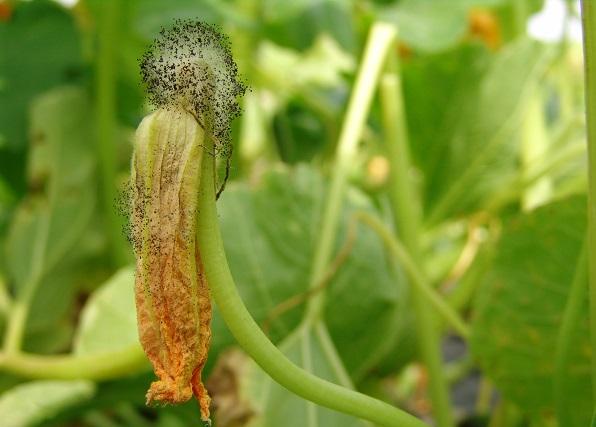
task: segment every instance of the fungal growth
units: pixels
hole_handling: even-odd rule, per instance
[[[210,340],[211,308],[208,285],[203,271],[199,249],[196,239],[197,208],[202,162],[213,161],[212,153],[204,152],[204,138],[212,138],[217,148],[226,151],[229,145],[230,121],[240,112],[236,98],[244,92],[244,86],[238,82],[236,68],[224,37],[208,24],[178,21],[172,29],[164,30],[141,59],[141,70],[150,98],[158,109],[143,119],[136,132],[131,178],[131,203],[130,234],[136,257],[135,296],[140,340],[158,378],[149,388],[146,402],[181,403],[195,396],[199,403],[202,418],[208,421],[210,399],[201,380],[201,371],[206,361]]]
[[[171,29],[162,29],[159,36],[140,59],[141,75],[146,87],[151,102],[158,106],[179,106],[194,115],[201,125],[214,139],[216,148],[225,152],[230,149],[230,123],[241,112],[236,98],[244,94],[246,86],[238,80],[237,67],[231,54],[228,39],[213,26],[202,22],[178,20]]]

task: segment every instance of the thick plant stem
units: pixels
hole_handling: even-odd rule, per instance
[[[389,191],[395,225],[406,249],[414,260],[421,260],[421,253],[419,235],[421,220],[421,211],[418,195],[410,175],[413,168],[410,160],[407,130],[399,74],[393,70],[388,70],[381,79],[381,101],[387,153],[390,165]],[[444,373],[441,357],[440,332],[433,312],[427,303],[420,287],[411,286],[411,297],[416,320],[416,329],[419,348],[419,355],[428,370],[430,383],[429,389],[433,414],[439,427],[453,427],[454,423],[449,397],[448,385]],[[394,63],[388,64],[397,69],[397,58],[392,58]]]
[[[97,128],[96,143],[99,165],[101,197],[106,233],[108,237],[113,261],[116,265],[123,265],[130,260],[129,251],[125,244],[122,234],[121,221],[115,209],[116,191],[116,156],[117,148],[115,142],[117,132],[116,113],[116,73],[117,67],[115,63],[118,38],[120,0],[109,0],[101,3],[101,11],[98,22],[98,35],[99,41],[97,59],[96,82],[96,118]]]
[[[555,362],[554,385],[554,393],[556,405],[556,412],[560,427],[567,426],[572,418],[573,412],[576,405],[576,399],[573,393],[573,385],[569,378],[570,367],[569,362],[570,352],[572,348],[574,337],[576,336],[577,326],[581,323],[582,319],[583,306],[586,289],[587,273],[587,247],[584,245],[578,261],[563,315],[557,341]]]
[[[593,396],[596,396],[596,67],[596,3],[592,0],[582,0],[582,18],[584,49],[586,108],[587,136],[588,142],[588,256],[590,300],[590,321],[592,356],[592,374]]]
[[[296,366],[277,349],[260,329],[246,308],[236,288],[226,259],[219,227],[215,203],[215,194],[213,174],[214,168],[214,159],[208,156],[203,160],[201,184],[199,195],[197,230],[197,239],[199,243],[202,264],[214,299],[226,324],[240,345],[255,361],[273,379],[292,392],[306,399],[323,406],[368,420],[383,426],[408,427],[425,427],[424,423],[413,416],[388,404],[365,395],[323,380]],[[206,151],[210,153],[209,143],[206,143]]]
[[[310,283],[311,288],[316,287],[325,273],[332,256],[335,244],[344,194],[349,170],[354,161],[357,151],[357,147],[370,107],[381,70],[388,52],[396,36],[395,28],[385,23],[377,23],[372,28],[364,52],[364,56],[349,103],[338,142],[329,192],[327,196],[322,218],[320,237],[315,252]],[[306,311],[307,322],[316,320],[322,310],[324,294],[320,292],[309,300]]]
[[[25,353],[9,354],[0,354],[0,370],[33,379],[59,379],[68,380],[73,379],[104,380],[117,378],[150,368],[144,352],[138,344],[127,348],[117,351],[93,355],[58,355],[34,355]]]

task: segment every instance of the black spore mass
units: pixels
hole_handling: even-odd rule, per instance
[[[205,130],[214,138],[217,150],[227,152],[230,145],[230,122],[241,113],[237,98],[245,93],[246,87],[239,79],[236,65],[232,57],[227,37],[220,33],[215,26],[197,21],[177,20],[173,27],[161,30],[159,35],[140,59],[141,76],[145,84],[151,102],[160,107],[182,107],[194,115]]]

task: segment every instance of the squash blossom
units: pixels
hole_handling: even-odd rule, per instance
[[[199,402],[202,418],[208,421],[210,399],[201,379],[201,371],[206,361],[210,340],[211,307],[208,284],[202,269],[200,251],[196,239],[197,207],[202,161],[213,161],[213,153],[204,151],[204,138],[212,138],[216,150],[226,152],[229,146],[229,123],[239,112],[237,98],[246,88],[237,80],[237,71],[225,38],[211,26],[199,22],[177,21],[173,28],[162,31],[141,60],[141,73],[151,101],[158,108],[143,120],[136,131],[131,178],[132,201],[131,218],[131,236],[136,257],[135,295],[140,340],[158,379],[152,383],[147,394],[147,402],[181,403],[195,396]]]

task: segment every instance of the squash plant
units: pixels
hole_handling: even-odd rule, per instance
[[[591,0],[582,3],[586,87],[582,78],[581,46],[565,38],[557,44],[539,43],[526,36],[526,20],[543,6],[540,0],[437,0],[284,2],[280,1],[80,1],[69,9],[46,0],[0,2],[0,241],[3,253],[0,263],[0,424],[8,426],[168,426],[211,424],[222,426],[457,426],[587,426],[594,416],[594,292],[594,149],[585,143],[594,136],[593,36],[596,12]],[[569,18],[580,13],[568,2]]]

